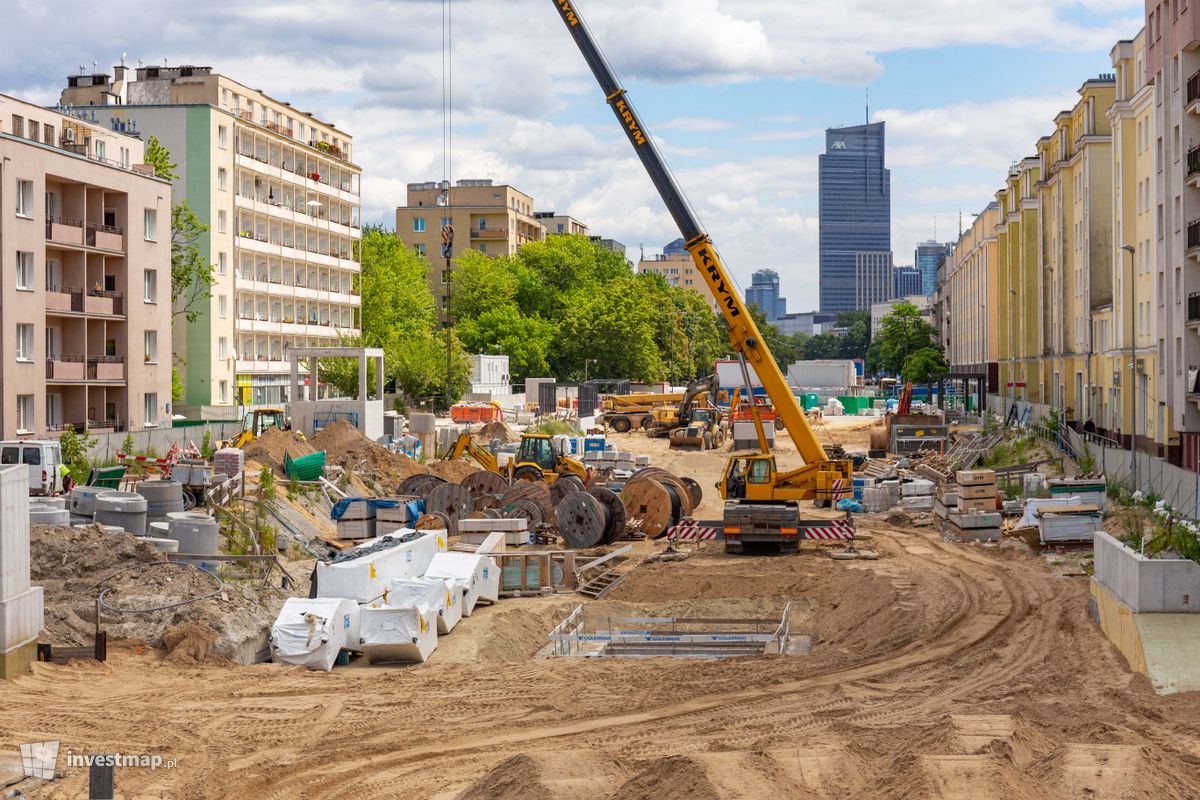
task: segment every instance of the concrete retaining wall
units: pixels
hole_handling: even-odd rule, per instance
[[[1200,613],[1200,564],[1190,560],[1176,559],[1149,559],[1132,550],[1107,533],[1097,532],[1094,537],[1095,579],[1115,594],[1117,598],[1134,612]]]
[[[7,678],[25,671],[36,655],[37,638],[44,624],[43,589],[30,585],[30,529],[27,467],[20,465],[0,469],[0,678]]]
[[[1136,616],[1127,605],[1121,602],[1113,592],[1093,578],[1090,583],[1091,595],[1095,603],[1099,623],[1104,634],[1117,648],[1128,663],[1131,670],[1146,675],[1146,663]]]

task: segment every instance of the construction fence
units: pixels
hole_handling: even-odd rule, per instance
[[[201,445],[206,431],[210,433],[213,446],[219,441],[233,438],[240,432],[243,426],[241,421],[194,423],[183,427],[153,428],[137,431],[93,434],[97,443],[87,452],[90,460],[102,462],[115,460],[117,452],[123,452],[126,437],[132,437],[134,452],[144,452],[151,448],[160,455],[164,455],[176,443],[183,449],[193,443],[198,449]]]

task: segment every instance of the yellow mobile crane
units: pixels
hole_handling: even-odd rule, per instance
[[[731,454],[718,487],[726,502],[723,524],[727,552],[741,552],[744,544],[776,544],[781,551],[795,550],[801,538],[851,538],[853,527],[849,521],[801,520],[798,503],[806,499],[828,504],[842,485],[848,485],[853,471],[850,460],[831,460],[813,433],[802,410],[733,283],[709,236],[705,233],[612,70],[590,34],[573,0],[552,0],[663,201],[678,226],[687,248],[727,322],[731,343],[744,364],[752,365],[785,429],[789,434],[806,464],[796,470],[780,471],[766,444],[757,412],[754,416],[759,433],[760,451]]]

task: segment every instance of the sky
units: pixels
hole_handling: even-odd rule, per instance
[[[892,244],[897,264],[911,264],[918,240],[951,240],[991,199],[1013,161],[1033,153],[1036,139],[1052,130],[1054,114],[1071,106],[1084,79],[1112,69],[1109,53],[1116,40],[1133,37],[1142,25],[1142,2],[1112,0],[839,0],[574,0],[740,286],[760,267],[778,270],[789,311],[813,310],[818,288],[817,160],[826,127],[884,120],[892,185]],[[69,73],[107,71],[126,53],[128,64],[202,64],[335,124],[353,136],[355,160],[363,167],[363,220],[394,227],[395,207],[405,203],[406,184],[445,178],[443,86],[446,54],[450,64],[450,179],[490,178],[533,195],[536,209],[571,214],[599,235],[625,243],[630,258],[654,254],[679,235],[556,12],[553,0],[281,0],[182,2],[175,0],[109,0],[101,13],[83,0],[10,0],[0,50],[0,92],[54,105]],[[451,35],[444,36],[447,3]]]

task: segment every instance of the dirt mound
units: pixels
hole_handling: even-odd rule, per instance
[[[616,798],[642,798],[646,800],[721,800],[721,796],[709,781],[703,766],[692,759],[684,756],[671,756],[654,762],[648,767],[623,784],[612,796]]]
[[[507,663],[527,661],[547,644],[547,634],[577,605],[575,601],[548,597],[533,599],[518,605],[502,603],[491,606],[478,606],[470,618],[471,625],[455,629],[452,635],[439,638],[438,648],[431,657],[431,664]]]
[[[326,451],[327,463],[336,464],[362,479],[367,486],[377,490],[381,494],[391,493],[401,481],[415,474],[422,474],[430,471],[402,453],[395,453],[365,437],[356,427],[344,420],[340,420],[318,431],[311,441],[313,448]]]
[[[589,750],[542,751],[513,756],[503,761],[484,775],[459,796],[457,800],[525,800],[529,798],[545,798],[549,800],[589,800],[605,797],[613,785],[625,779],[628,773],[613,759]]]
[[[96,527],[78,529],[36,525],[31,528],[31,582],[44,588],[44,618],[43,641],[59,645],[88,645],[94,640],[97,598],[107,590],[100,622],[112,641],[126,639],[157,647],[162,644],[185,660],[198,661],[210,654],[249,664],[266,643],[266,634],[286,596],[277,589],[225,585],[218,596],[161,610],[147,611],[211,593],[218,584],[209,576],[185,565],[166,561],[162,553],[129,533],[109,534]]]
[[[478,431],[473,433],[473,438],[477,441],[485,445],[495,440],[498,440],[504,443],[510,443],[516,441],[518,437],[512,432],[504,422],[500,421],[484,424]]]
[[[285,454],[295,458],[314,453],[314,449],[299,432],[270,429],[244,448],[246,460],[255,462],[282,474]]]
[[[450,482],[455,483],[461,482],[466,476],[481,469],[478,465],[461,457],[461,459],[432,461],[428,466],[429,472]]]

